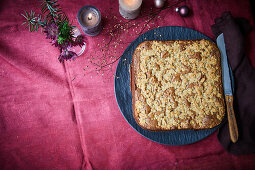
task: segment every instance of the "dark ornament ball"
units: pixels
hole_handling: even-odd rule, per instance
[[[186,6],[182,6],[178,8],[176,8],[176,10],[179,14],[180,16],[185,17],[189,15],[190,9]]]

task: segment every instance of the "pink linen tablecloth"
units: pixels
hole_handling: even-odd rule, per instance
[[[21,25],[23,18],[20,14],[25,10],[38,9],[39,2],[32,0],[1,0],[0,5],[0,147],[0,169],[131,169],[253,169],[255,165],[255,155],[234,156],[227,153],[219,143],[215,133],[204,139],[193,144],[182,146],[169,146],[156,143],[149,140],[139,134],[126,122],[117,105],[114,92],[114,74],[116,62],[108,71],[97,73],[97,67],[89,61],[94,56],[102,56],[104,52],[99,46],[110,39],[107,32],[117,21],[126,22],[121,17],[118,11],[118,0],[89,0],[85,1],[71,0],[58,1],[64,11],[76,26],[80,28],[76,17],[78,10],[85,5],[95,5],[102,13],[104,29],[98,37],[88,37],[86,51],[74,61],[68,61],[64,63],[59,63],[57,58],[59,54],[58,49],[50,45],[49,40],[45,39],[45,35],[35,32],[31,33]],[[243,17],[248,19],[254,27],[254,22],[249,1],[227,0],[203,1],[187,0],[187,1],[161,12],[158,19],[152,21],[151,26],[144,30],[151,29],[156,26],[182,26],[194,29],[212,38],[213,34],[211,28],[215,18],[220,16],[225,11],[230,11],[234,17]],[[124,50],[138,35],[123,33],[111,42],[123,42],[115,48],[111,50],[117,58]],[[255,29],[248,36],[247,54],[255,67],[255,43]],[[175,11],[175,7],[187,4],[192,10],[192,16],[183,19]],[[152,0],[144,0],[141,15],[145,15],[146,11],[155,10]],[[134,27],[130,31],[134,33],[140,28]],[[132,23],[143,21],[142,18]],[[173,0],[169,4],[177,2]]]

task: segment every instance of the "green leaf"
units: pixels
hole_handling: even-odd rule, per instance
[[[58,36],[58,41],[57,39],[58,43],[58,44],[62,44],[64,42],[64,38],[62,36]]]
[[[43,14],[44,13],[47,12],[47,7],[44,5],[41,10]]]
[[[26,19],[28,19],[28,17],[23,14],[20,14]]]
[[[26,15],[28,16],[30,15],[26,12],[28,11],[25,11]]]

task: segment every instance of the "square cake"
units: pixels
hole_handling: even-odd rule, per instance
[[[131,79],[131,85],[133,109],[133,115],[138,125],[147,130],[161,131],[179,129],[208,129],[217,126],[222,120],[225,114],[225,108],[223,91],[222,86],[221,63],[221,58],[220,53],[216,45],[212,41],[201,39],[203,40],[187,40],[165,41],[144,41],[136,48],[132,57],[132,63],[130,71]]]

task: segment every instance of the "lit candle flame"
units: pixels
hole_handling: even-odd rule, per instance
[[[137,1],[135,0],[126,0],[126,4],[131,7],[132,6],[134,6],[135,5]]]
[[[91,20],[92,18],[92,14],[90,12],[88,15],[88,20]]]

